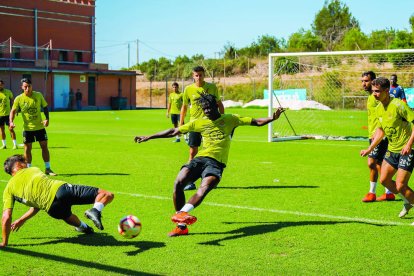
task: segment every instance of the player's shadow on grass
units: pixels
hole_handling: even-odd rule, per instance
[[[138,249],[124,253],[129,256],[134,256],[145,251],[156,248],[160,248],[165,247],[165,243],[161,242],[144,241],[138,240],[139,241],[127,240],[122,241],[116,240],[113,236],[103,233],[95,233],[90,235],[82,234],[77,236],[66,238],[58,238],[60,237],[52,238],[53,240],[34,244],[14,245],[19,247],[55,244],[65,243],[72,244],[77,244],[87,246],[94,246],[92,247],[101,246],[107,246],[116,247],[120,246],[122,247],[129,246],[133,246]],[[32,240],[35,238],[29,238]]]
[[[68,264],[72,265],[79,266],[89,269],[91,268],[103,271],[104,273],[107,272],[115,273],[123,275],[158,275],[156,274],[152,274],[134,270],[126,268],[113,266],[96,262],[86,261],[79,259],[75,259],[67,257],[32,251],[14,247],[6,247],[1,249],[3,257],[6,257],[4,253],[9,252],[15,254],[25,255],[32,258],[36,258]]]
[[[312,226],[329,225],[349,223],[360,223],[372,225],[377,226],[386,226],[384,225],[370,223],[354,221],[307,221],[291,222],[286,222],[222,222],[225,224],[256,224],[254,225],[242,227],[237,229],[224,232],[218,232],[196,233],[190,235],[213,235],[221,234],[226,235],[226,237],[205,242],[200,243],[198,244],[204,245],[208,245],[223,246],[221,242],[243,238],[251,236],[259,235],[277,231],[283,228],[289,227],[304,226]]]
[[[319,188],[319,186],[312,186],[298,185],[292,186],[282,185],[284,186],[278,185],[275,185],[271,186],[255,186],[239,187],[221,186],[216,187],[219,189],[284,189],[295,188],[299,189],[314,188]]]
[[[59,174],[59,176],[69,177],[76,176],[84,175],[99,176],[104,176],[111,175],[116,176],[114,175],[121,176],[128,176],[131,174],[123,173],[118,173],[114,172],[116,173],[82,173],[64,174]]]

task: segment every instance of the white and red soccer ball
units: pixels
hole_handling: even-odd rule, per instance
[[[124,237],[128,239],[131,239],[139,235],[141,231],[142,226],[140,221],[137,217],[132,215],[129,215],[122,218],[119,223],[118,228],[119,233]]]

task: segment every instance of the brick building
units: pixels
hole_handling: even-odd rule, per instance
[[[60,110],[71,109],[74,105],[71,90],[75,93],[79,89],[82,94],[82,105],[84,109],[97,110],[114,108],[136,109],[136,72],[108,70],[108,64],[95,64],[95,0],[33,0],[29,1],[13,0],[0,0],[0,77],[5,83],[5,87],[11,89],[15,95],[20,94],[20,78],[25,77],[31,78],[34,90],[42,92],[52,110]]]

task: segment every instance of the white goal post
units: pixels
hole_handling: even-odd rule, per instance
[[[367,135],[366,126],[366,103],[367,93],[363,91],[360,81],[363,71],[374,71],[376,75],[389,78],[393,74],[397,74],[398,82],[405,90],[409,106],[414,108],[414,49],[397,49],[391,50],[339,51],[327,52],[270,53],[268,59],[268,90],[264,92],[264,98],[268,98],[268,115],[270,116],[279,105],[288,109],[278,120],[268,124],[268,142],[298,139],[320,138],[325,139],[345,139],[350,138],[365,139]]]

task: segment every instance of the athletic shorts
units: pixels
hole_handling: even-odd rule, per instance
[[[78,185],[74,185],[67,183],[59,188],[57,192],[54,200],[48,212],[50,216],[56,219],[66,219],[71,216],[72,212],[71,209],[72,205],[78,205],[93,204],[98,193],[98,188],[88,186]]]
[[[199,147],[201,145],[202,137],[200,133],[196,132],[189,132],[188,135],[189,139],[188,141],[188,145],[191,147]]]
[[[215,176],[219,179],[221,179],[223,171],[226,166],[222,163],[212,158],[208,157],[196,157],[187,164],[183,165],[182,168],[188,168],[190,171],[189,175],[191,180],[196,181],[199,177],[204,178],[207,176]]]
[[[385,156],[385,161],[392,166],[395,170],[401,169],[407,171],[411,173],[413,171],[414,165],[414,161],[413,159],[414,155],[413,151],[408,155],[403,155],[400,153],[396,153],[388,151],[387,152]]]
[[[171,121],[173,125],[178,125],[180,118],[180,114],[171,114]]]
[[[387,151],[388,145],[388,139],[386,138],[382,140],[381,141],[368,156],[369,157],[374,159],[378,161],[379,164],[381,164]],[[369,143],[371,144],[372,143],[372,139],[369,139]]]
[[[46,130],[44,129],[40,129],[42,130],[30,131],[23,131],[23,143],[25,144],[32,143],[36,141],[38,141],[39,142],[48,140]]]
[[[7,115],[5,116],[0,116],[0,126],[4,126],[5,125],[9,126],[9,116]]]

